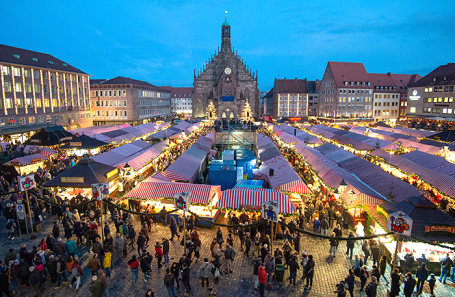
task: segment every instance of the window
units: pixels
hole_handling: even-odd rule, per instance
[[[44,101],[44,106],[46,107],[50,107],[50,99],[49,98],[45,98]]]
[[[22,117],[20,118],[19,119],[19,125],[25,125],[26,124],[25,119],[26,118]]]
[[[13,99],[11,98],[7,98],[5,99],[6,105],[7,110],[9,108],[14,108],[13,101]]]
[[[58,105],[57,99],[55,98],[53,98],[52,101],[52,105],[53,107],[57,107]]]
[[[104,96],[107,97],[108,93],[107,92],[109,91],[105,90],[104,92]]]
[[[416,113],[416,107],[410,107],[410,113]]]
[[[124,114],[125,120],[127,117],[127,111],[125,109]]]
[[[113,92],[113,96],[116,97],[117,95],[117,91],[115,89]]]
[[[127,101],[123,101],[123,106],[126,107],[127,105]],[[120,104],[119,105],[120,107]]]
[[[17,67],[13,67],[13,70],[14,76],[21,76],[21,69]]]
[[[40,74],[39,70],[33,70],[35,80],[36,79],[37,79],[41,76],[38,74]]]
[[[117,107],[117,100],[114,100],[113,102],[113,106],[116,107]]]
[[[110,90],[108,92],[110,98],[112,95],[112,91]]]
[[[54,123],[59,121],[59,115],[54,115]]]
[[[56,86],[54,85],[51,86],[52,90],[52,93],[56,93]]]
[[[103,101],[105,102],[104,105],[106,108],[108,105],[108,101],[107,100]]]
[[[51,115],[47,115],[46,118],[46,122],[48,123],[52,122],[52,118]]]
[[[33,99],[31,98],[26,98],[26,106],[29,108],[33,108]]]
[[[35,117],[34,116],[32,117],[28,117],[28,124],[35,124]]]
[[[28,93],[32,92],[32,85],[30,83],[26,83],[25,86],[25,91]]]
[[[2,66],[2,70],[4,75],[6,76],[10,76],[10,67],[6,66]]]
[[[16,126],[16,120],[13,118],[9,118],[8,121],[8,126]]]
[[[122,90],[122,96],[125,97],[126,95],[126,90]],[[158,97],[159,97],[159,96],[158,95]]]
[[[44,123],[44,116],[38,116],[38,123]]]
[[[35,94],[36,93],[40,93],[40,85],[39,84],[35,84],[34,87]]]
[[[6,82],[6,81],[4,82],[5,92],[12,92],[12,87],[11,82]]]
[[[24,76],[27,78],[31,77],[30,76],[30,69],[24,69]]]
[[[44,93],[49,93],[49,90],[48,85],[43,85],[43,89]]]
[[[113,105],[112,100],[109,100],[109,106],[112,107]]]
[[[40,108],[41,106],[42,108],[42,103],[41,99],[37,99],[36,102],[36,106]]]
[[[22,83],[18,82],[16,83],[15,84],[15,91],[18,92],[22,92]]]

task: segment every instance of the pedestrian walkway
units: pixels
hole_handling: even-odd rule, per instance
[[[288,284],[289,271],[285,272],[285,283],[276,283],[272,289],[266,288],[265,296],[335,296],[335,285],[346,277],[348,270],[354,265],[345,255],[346,248],[345,243],[341,241],[337,256],[331,264],[326,261],[329,254],[329,241],[304,235],[301,238],[301,252],[305,250],[314,256],[316,266],[313,287],[309,292],[304,292],[303,281],[297,281],[295,291]],[[107,289],[110,297],[131,296],[144,296],[147,289],[151,288],[156,296],[168,297],[168,293],[163,283],[165,272],[165,265],[158,270],[156,258],[152,262],[152,271],[151,278],[147,283],[143,282],[143,274],[139,270],[139,280],[133,285],[130,270],[126,262],[133,255],[137,255],[137,251],[129,249],[127,258],[119,265],[114,264],[112,276],[108,281]],[[215,285],[211,276],[210,280],[210,287],[213,287],[218,296],[235,297],[259,296],[258,292],[253,289],[253,259],[247,259],[240,251],[240,241],[234,235],[234,247],[237,251],[237,255],[233,265],[233,273],[228,275],[222,274],[219,284]],[[202,241],[201,258],[191,264],[191,278],[190,282],[193,290],[190,296],[203,296],[207,289],[201,287],[199,276],[199,267],[205,257],[211,259],[209,248],[210,244],[216,233],[216,228],[199,228],[198,232]],[[92,296],[88,288],[91,282],[91,275],[90,270],[86,268],[88,252],[87,248],[79,250],[84,274],[81,287],[77,294],[67,285],[56,291],[47,280],[43,296]],[[11,247],[18,253],[21,243],[26,243],[30,251],[33,244],[38,244],[40,239],[51,233],[52,223],[57,217],[48,217],[44,220],[43,232],[38,232],[35,241],[24,236],[15,238],[13,241],[7,240],[7,234],[3,231],[0,236],[0,257],[4,257]],[[146,249],[154,256],[154,242],[159,241],[164,237],[170,238],[169,226],[163,227],[159,222],[155,227],[152,223],[152,231],[150,235],[150,246]],[[170,245],[170,263],[179,260],[184,252],[179,240],[174,240]],[[443,285],[438,282],[435,291],[436,296],[455,296],[455,289],[447,285]],[[34,296],[34,290],[19,286],[17,296]],[[381,282],[378,288],[378,296],[387,296],[385,283]],[[360,282],[357,277],[354,296],[365,296],[364,292],[359,294]],[[5,230],[5,221],[3,216],[0,220],[0,230]],[[283,241],[274,241],[274,248],[282,246]],[[136,217],[135,229],[138,233],[140,219]],[[228,234],[227,228],[222,228],[224,239]],[[356,245],[354,252],[361,254],[360,246]],[[302,273],[302,268],[297,272],[297,279],[300,280]],[[177,292],[177,296],[183,296],[182,286]],[[114,224],[110,223],[111,232],[115,229]],[[427,297],[428,293],[420,295]]]

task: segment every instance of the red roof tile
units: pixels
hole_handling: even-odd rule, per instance
[[[345,86],[344,82],[354,82],[354,86],[349,85],[350,88],[354,87],[365,88],[361,83],[358,87],[355,82],[370,82],[368,74],[365,69],[363,63],[339,62],[335,62],[331,61],[327,63],[331,70],[335,80],[337,87],[343,87]]]

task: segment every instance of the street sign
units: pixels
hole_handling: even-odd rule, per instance
[[[29,190],[36,187],[34,177],[34,175],[32,174],[29,175],[23,176],[19,176],[19,182],[20,190],[23,191]]]
[[[263,202],[262,211],[262,217],[267,220],[272,221],[276,223],[278,222],[279,205],[278,200],[271,200],[273,201],[269,201]]]
[[[17,199],[18,203],[22,203],[22,201],[23,197],[21,192],[18,192],[17,195]]]
[[[389,232],[393,232],[406,236],[411,236],[413,220],[409,216],[404,213],[400,211],[401,212],[392,213],[388,215],[387,229]]]
[[[16,204],[16,212],[18,219],[20,219],[24,220],[25,218],[25,212],[24,205],[22,204]]]
[[[101,183],[97,184],[93,184],[91,185],[92,191],[92,197],[98,201],[102,201],[101,200],[109,195],[109,183]]]
[[[191,191],[185,191],[187,192],[175,193],[174,196],[174,206],[178,209],[185,211],[187,211],[189,210],[189,206],[191,202]]]

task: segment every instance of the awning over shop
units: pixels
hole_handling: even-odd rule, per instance
[[[71,141],[64,143],[66,144],[61,147],[63,149],[94,149],[103,146],[107,145],[109,143],[99,140],[98,140],[87,135],[84,134],[77,137],[75,135]]]
[[[73,136],[74,135],[67,131],[61,126],[55,126],[51,127],[43,127],[29,139],[23,145],[29,145],[50,146],[59,145],[64,143],[64,142],[72,140]]]
[[[36,153],[38,154],[34,154],[16,158],[5,163],[5,165],[9,165],[22,166],[29,165],[35,163],[36,163],[47,160],[47,156],[41,153]]]
[[[117,178],[119,174],[118,168],[109,166],[95,161],[92,159],[82,158],[75,166],[71,167],[48,182],[43,185],[45,187],[77,188],[90,188],[92,184],[99,183],[107,183]]]
[[[216,205],[217,208],[225,208],[240,209],[245,206],[257,207],[261,210],[263,202],[275,200],[279,200],[279,212],[283,214],[289,214],[295,212],[295,205],[291,201],[288,195],[283,194],[280,190],[272,189],[258,189],[238,188],[223,191],[220,199]]]
[[[164,198],[172,199],[176,193],[180,193],[186,191],[191,191],[191,204],[200,204],[207,205],[213,198],[216,193],[221,194],[221,186],[215,186],[199,184],[181,183],[161,181],[143,181],[138,186],[124,196],[128,198],[147,199],[156,200]]]

